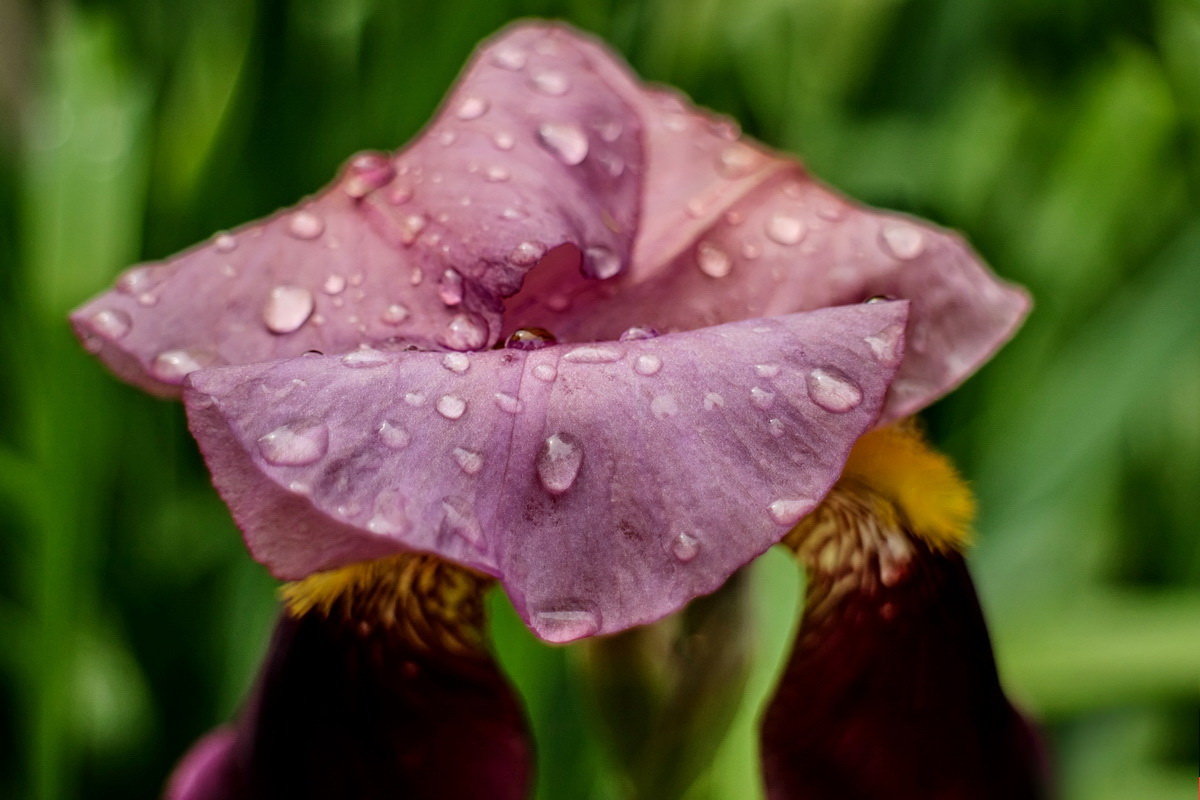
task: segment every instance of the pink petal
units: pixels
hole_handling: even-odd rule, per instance
[[[253,555],[282,577],[297,577],[357,560],[409,549],[433,552],[500,578],[525,620],[546,640],[566,641],[654,620],[719,586],[730,573],[780,539],[797,519],[816,505],[839,475],[850,446],[875,420],[903,350],[902,333],[883,356],[872,341],[903,330],[907,303],[881,303],[835,308],[633,341],[466,354],[365,352],[201,371],[193,375],[186,398],[191,426],[218,487],[244,532]]]

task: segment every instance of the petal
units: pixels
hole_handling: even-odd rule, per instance
[[[457,640],[463,626],[475,637],[482,622],[478,578],[463,577],[474,589],[446,576],[467,574],[425,557],[408,561],[423,597],[390,595],[376,583],[357,587],[363,593],[350,604],[338,599],[330,607],[287,612],[278,624],[254,695],[235,728],[209,735],[186,757],[168,785],[167,800],[326,800],[330,798],[454,800],[483,797],[512,800],[527,797],[531,757],[522,710],[506,681],[484,648]],[[430,619],[466,597],[468,619]],[[386,606],[371,595],[378,591],[388,596]],[[378,607],[364,614],[364,599]]]
[[[1038,741],[1030,726],[1010,704],[1000,687],[985,623],[963,559],[956,551],[936,549],[906,528],[905,517],[886,499],[856,480],[842,481],[803,525],[800,553],[810,573],[804,617],[790,661],[763,721],[762,748],[765,779],[770,800],[917,798],[1000,800],[1045,797],[1045,780]]]
[[[299,355],[307,351],[344,352],[366,342],[468,350],[489,346],[500,330],[500,297],[514,292],[531,266],[554,247],[578,271],[582,253],[586,268],[606,274],[628,262],[638,215],[642,150],[637,116],[589,63],[589,53],[574,36],[540,26],[518,27],[483,48],[467,67],[436,119],[410,147],[395,156],[365,153],[351,160],[337,181],[312,198],[267,219],[216,237],[163,263],[139,266],[123,275],[116,288],[87,303],[71,316],[82,340],[125,379],[157,394],[174,394],[188,371],[215,364],[246,363]]]
[[[837,308],[626,342],[464,354],[370,352],[198,371],[186,396],[190,423],[215,480],[256,557],[284,578],[409,548],[437,553],[500,578],[526,622],[545,640],[564,641],[651,621],[718,587],[733,571],[777,541],[800,516],[813,508],[837,478],[853,441],[874,422],[903,347],[899,338],[882,359],[872,340],[903,330],[906,303],[879,303]]]

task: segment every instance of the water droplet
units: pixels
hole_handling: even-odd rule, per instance
[[[621,270],[622,265],[620,257],[610,248],[603,246],[593,246],[585,249],[583,264],[583,275],[593,278],[603,280],[616,276]]]
[[[799,521],[812,507],[813,503],[807,500],[791,498],[793,499],[778,499],[772,502],[768,507],[769,514],[776,523],[783,525],[792,525]]]
[[[582,163],[587,156],[589,149],[589,143],[586,133],[574,123],[542,123],[538,129],[538,138],[542,145],[551,152],[565,165],[572,166]]]
[[[636,326],[626,329],[620,336],[618,341],[625,342],[653,339],[660,335],[656,329],[646,326]]]
[[[294,237],[303,240],[311,240],[321,236],[325,228],[325,223],[321,217],[311,211],[298,211],[291,215],[288,224],[288,233]]]
[[[483,534],[481,526],[474,513],[471,505],[465,498],[454,496],[442,498],[441,505],[443,515],[438,534],[444,536],[448,534],[458,537],[476,548],[481,543]]]
[[[707,242],[701,242],[698,247],[696,253],[696,261],[700,271],[712,278],[721,278],[727,276],[732,270],[732,259],[725,251]]]
[[[401,242],[406,246],[413,244],[419,235],[424,229],[427,223],[425,217],[419,213],[405,216],[401,221],[400,226],[400,234]]]
[[[458,374],[462,374],[469,370],[470,364],[469,358],[465,353],[459,352],[452,352],[444,355],[441,362],[444,368],[450,371]]]
[[[468,475],[474,475],[479,473],[483,469],[484,460],[481,454],[461,447],[456,447],[452,452],[453,457],[463,472]]]
[[[775,397],[774,393],[756,386],[751,388],[750,393],[753,404],[758,407],[763,409],[767,409],[773,404]]]
[[[587,345],[571,349],[561,357],[565,361],[577,363],[610,363],[620,360],[623,356],[622,351],[616,348],[602,345]]]
[[[518,266],[529,266],[541,259],[545,252],[545,247],[539,243],[526,241],[519,244],[509,253],[509,261]]]
[[[878,295],[873,295],[865,300],[865,304],[878,304],[888,302],[890,302],[894,299],[888,295],[880,294]]]
[[[784,424],[779,418],[770,418],[768,421],[768,431],[772,436],[777,438],[783,435],[787,431]]]
[[[192,372],[210,365],[215,361],[214,355],[206,351],[187,349],[176,349],[162,352],[157,355],[151,367],[152,374],[161,381],[174,384],[181,383],[186,376]]]
[[[767,222],[765,228],[766,236],[780,245],[793,245],[801,241],[807,232],[806,225],[801,219],[780,213],[776,213],[771,216]]]
[[[328,448],[329,430],[325,424],[317,420],[306,419],[294,422],[280,427],[260,437],[257,441],[259,452],[265,460],[276,466],[302,466],[314,463],[326,454]]]
[[[864,342],[871,348],[872,352],[880,362],[889,365],[894,364],[900,354],[900,345],[905,329],[904,323],[895,323],[864,339]]]
[[[758,258],[761,254],[761,248],[759,245],[752,242],[747,242],[742,245],[741,250],[742,256],[748,260],[753,260]]]
[[[130,269],[123,273],[117,282],[117,290],[124,294],[139,297],[158,287],[165,279],[166,275],[162,267],[143,266]]]
[[[401,426],[397,423],[388,420],[384,420],[377,429],[377,433],[386,446],[392,449],[402,449],[407,447],[411,441],[411,435]]]
[[[556,643],[564,643],[587,637],[596,633],[600,626],[599,620],[596,614],[590,611],[580,609],[566,610],[540,611],[534,614],[533,624],[540,637],[549,642]]]
[[[507,151],[512,150],[515,145],[515,139],[513,135],[506,131],[500,130],[493,133],[491,139],[496,148],[503,151]]]
[[[662,361],[659,356],[651,354],[644,354],[637,357],[634,362],[634,370],[637,374],[645,376],[651,376],[657,374],[660,370],[662,366]]]
[[[698,539],[694,536],[685,532],[681,532],[671,541],[671,550],[674,556],[680,561],[686,563],[691,561],[699,554],[700,546]]]
[[[341,274],[331,274],[326,278],[322,288],[325,293],[331,295],[337,295],[344,291],[346,287],[346,280]]]
[[[563,96],[570,90],[570,80],[565,73],[549,70],[545,70],[532,74],[531,81],[535,89],[544,94],[551,96]]]
[[[745,144],[737,143],[725,148],[719,155],[717,161],[717,170],[724,178],[733,179],[744,177],[756,167],[760,160],[758,153],[752,148]]]
[[[426,396],[420,392],[409,392],[404,395],[404,399],[407,404],[414,407],[421,407],[426,401]]]
[[[385,365],[389,362],[388,355],[378,350],[366,346],[346,354],[341,357],[341,363],[350,368],[373,368]]]
[[[449,307],[462,303],[464,292],[463,278],[460,273],[451,267],[443,271],[439,283],[438,294],[442,302]]]
[[[441,338],[443,344],[453,350],[476,350],[486,345],[488,333],[486,323],[477,315],[469,313],[463,313],[455,316],[449,321]]]
[[[443,130],[437,133],[437,141],[444,147],[449,147],[457,140],[458,136],[456,132],[452,130]],[[442,182],[440,174],[435,173],[430,176],[431,183],[437,184]]]
[[[492,183],[499,183],[507,181],[511,176],[510,170],[500,165],[494,165],[487,168],[485,172],[485,180]]]
[[[460,397],[453,395],[443,395],[436,401],[436,409],[440,415],[449,420],[456,420],[461,418],[465,413],[467,406],[467,402]]]
[[[512,414],[520,413],[524,408],[524,403],[518,398],[512,395],[502,392],[494,393],[494,400],[498,408],[507,413]]]
[[[514,46],[505,46],[497,49],[492,56],[492,63],[499,67],[511,71],[517,71],[522,69],[525,65],[527,61],[527,55],[524,51]]]
[[[231,252],[237,248],[238,242],[236,238],[230,234],[222,232],[216,235],[214,242],[216,250],[221,253],[227,253]]]
[[[902,260],[910,260],[919,256],[924,249],[925,239],[920,229],[913,225],[895,221],[884,222],[881,228],[880,235],[881,243],[885,250],[895,257]]]
[[[582,445],[572,434],[559,432],[551,435],[544,440],[535,459],[535,467],[539,480],[546,491],[554,495],[561,495],[570,489],[574,484],[580,471],[584,455]]]
[[[371,532],[379,535],[394,536],[405,532],[409,527],[409,522],[406,511],[406,502],[402,493],[396,488],[382,490],[375,499],[373,506],[373,514],[366,524],[366,528]]]
[[[388,197],[388,201],[393,205],[399,206],[408,202],[414,197],[414,190],[409,186],[405,185],[401,185],[394,188]]]
[[[264,322],[270,331],[277,334],[283,334],[297,331],[308,319],[314,311],[314,299],[310,291],[305,288],[285,285],[272,288],[262,312]]]
[[[723,408],[726,402],[721,394],[713,392],[705,393],[703,400],[703,408],[707,411],[711,411],[717,408]]]
[[[396,170],[390,158],[383,153],[366,152],[355,156],[350,162],[345,180],[342,185],[343,191],[352,198],[360,198],[390,183],[396,175]]]
[[[468,121],[477,119],[485,114],[489,108],[489,104],[487,100],[476,96],[471,96],[463,100],[458,107],[456,111],[457,118],[464,121]]]
[[[557,340],[552,333],[542,328],[531,327],[517,329],[505,341],[505,348],[521,350],[537,350],[555,344]]]
[[[531,372],[537,379],[547,383],[552,382],[557,378],[557,370],[553,365],[546,363],[536,365]]]
[[[90,318],[90,327],[97,333],[111,340],[117,340],[128,334],[132,327],[132,320],[129,314],[119,309],[100,310]]]
[[[778,376],[781,370],[780,365],[775,363],[764,363],[754,365],[755,372],[759,377],[768,379],[773,378]]]
[[[673,396],[669,395],[659,395],[652,399],[650,405],[650,409],[653,415],[659,419],[663,419],[674,416],[679,412],[678,404]]]
[[[826,367],[811,370],[806,379],[806,387],[810,398],[816,405],[832,413],[843,413],[853,410],[861,404],[863,398],[861,388],[842,372],[833,367]]]
[[[404,305],[397,303],[393,303],[386,307],[381,316],[382,322],[389,325],[399,325],[409,318],[410,312]]]

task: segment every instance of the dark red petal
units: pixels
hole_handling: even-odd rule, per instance
[[[882,519],[861,515],[858,503],[850,502],[827,514],[803,549],[810,576],[804,619],[789,664],[762,724],[762,757],[770,800],[1030,800],[1046,796],[1040,747],[1030,726],[1007,700],[1000,686],[985,623],[965,564],[960,554],[937,552]]]
[[[254,556],[282,577],[297,578],[322,569],[408,549],[431,552],[499,577],[526,621],[544,638],[561,642],[652,621],[717,588],[733,571],[780,539],[794,522],[817,505],[839,475],[851,445],[873,423],[902,352],[906,303],[881,303],[843,307],[630,341],[463,354],[360,351],[341,357],[313,357],[196,372],[186,398],[192,430]]]

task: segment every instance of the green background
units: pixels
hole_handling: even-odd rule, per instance
[[[387,2],[383,0],[102,0],[31,3],[0,1],[0,592],[0,797],[40,799],[153,797],[173,762],[196,736],[234,712],[261,655],[274,608],[273,583],[246,555],[185,431],[181,410],[118,383],[72,341],[64,314],[131,263],[171,253],[225,227],[265,214],[322,185],[351,152],[400,146],[425,121],[477,40],[514,18],[528,14],[564,17],[612,42],[646,77],[678,85],[700,102],[736,116],[753,136],[801,155],[817,175],[867,202],[916,213],[962,230],[1002,275],[1031,287],[1038,305],[1020,336],[966,386],[925,414],[936,442],[953,454],[978,490],[982,512],[973,561],[1008,688],[1046,726],[1065,799],[1154,800],[1190,796],[1197,769],[1196,719],[1200,695],[1200,6],[1193,0],[646,0]],[[535,648],[498,597],[497,639],[540,734],[540,798],[613,798],[618,783],[589,730],[572,648]],[[797,580],[783,559],[771,556],[754,569],[758,662],[736,723],[692,799],[755,798],[753,720],[792,625]]]

